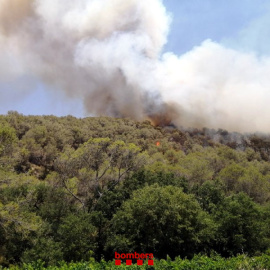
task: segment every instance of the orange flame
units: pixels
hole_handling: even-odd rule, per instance
[[[156,146],[160,146],[160,142],[158,142],[160,141],[156,142]]]

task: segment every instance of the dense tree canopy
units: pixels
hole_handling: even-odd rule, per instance
[[[113,233],[109,242],[114,251],[127,251],[131,252],[135,250],[142,253],[154,253],[158,258],[167,253],[172,256],[176,256],[180,254],[185,257],[193,254],[197,251],[201,251],[203,247],[207,247],[214,237],[215,231],[215,227],[209,215],[203,211],[193,196],[184,193],[181,188],[170,186],[161,187],[156,184],[135,191],[130,199],[124,202],[119,210],[117,211],[112,220],[112,231]]]
[[[119,119],[102,117],[78,119],[72,116],[61,117],[49,116],[25,116],[15,112],[10,112],[4,116],[0,116],[0,266],[42,260],[47,264],[55,265],[59,260],[72,261],[86,260],[91,257],[111,260],[114,256],[113,252],[152,252],[158,258],[164,258],[168,255],[172,256],[191,257],[197,253],[207,253],[216,252],[225,257],[242,253],[253,255],[260,254],[270,249],[270,159],[269,136],[255,134],[243,135],[222,130],[198,129],[178,129],[174,127],[155,127],[148,121],[138,122],[127,119]]]

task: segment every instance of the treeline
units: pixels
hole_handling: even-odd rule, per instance
[[[242,135],[221,130],[179,130],[173,127],[153,127],[149,121],[138,122],[127,119],[116,119],[103,117],[78,119],[71,116],[64,117],[46,116],[24,116],[15,112],[11,112],[4,116],[0,116],[0,265],[5,266],[42,260],[47,265],[55,265],[60,261],[74,261],[89,260],[90,258],[112,260],[115,252],[127,252],[152,253],[159,259],[178,256],[190,258],[199,253],[208,254],[215,252],[225,257],[241,254],[252,256],[270,252],[270,189],[269,136]]]

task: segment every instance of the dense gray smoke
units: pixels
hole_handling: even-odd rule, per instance
[[[270,94],[270,58],[264,58],[230,49],[208,40],[188,53],[179,57],[171,53],[162,54],[162,49],[167,40],[170,22],[170,17],[166,12],[161,0],[12,0],[0,0],[0,82],[6,82],[24,77],[37,79],[59,91],[64,91],[68,97],[81,98],[85,106],[86,114],[105,115],[120,117],[131,117],[138,120],[150,119],[157,124],[170,124],[199,127],[223,128],[238,131],[270,131],[270,127],[267,125],[270,114],[269,98]]]

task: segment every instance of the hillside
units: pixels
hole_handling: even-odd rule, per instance
[[[47,116],[25,116],[13,111],[0,117],[0,265],[6,266],[40,260],[44,261],[46,265],[53,265],[62,260],[67,262],[86,260],[90,258],[112,260],[115,252],[127,252],[152,253],[159,259],[177,256],[191,258],[196,254],[209,254],[214,251],[224,257],[242,254],[252,256],[270,252],[270,135],[230,133],[224,130],[176,128],[172,126],[163,127],[151,125],[150,121],[138,122],[128,119],[121,119],[105,117],[92,117],[80,119],[70,116],[63,117]]]

